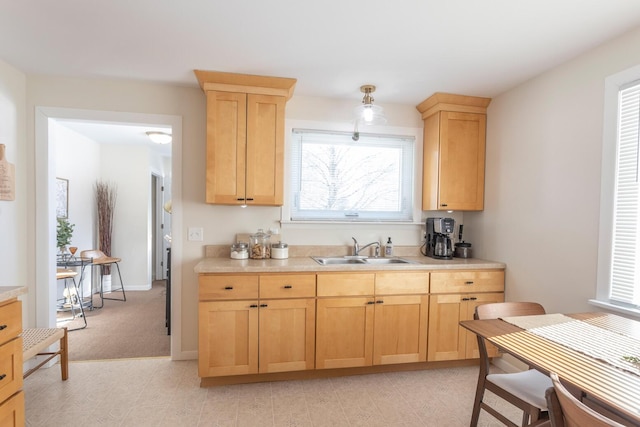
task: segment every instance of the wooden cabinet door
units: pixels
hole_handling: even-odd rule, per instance
[[[206,203],[231,204],[235,205],[244,203],[245,191],[245,183],[247,127],[247,95],[242,93],[207,91],[207,137],[206,160]]]
[[[442,111],[440,115],[439,191],[439,202],[438,209],[451,210],[483,210],[486,124],[486,114],[451,112]]]
[[[404,295],[400,296],[375,296],[375,310],[373,360],[373,365],[419,362],[426,361],[428,297],[427,295]]]
[[[7,400],[0,404],[0,426],[7,427],[21,427],[25,426],[25,407],[24,392],[20,391]]]
[[[464,359],[465,355],[466,336],[459,324],[460,318],[464,316],[466,312],[466,307],[463,307],[462,294],[451,294],[433,295],[430,296],[429,309],[429,323],[428,334],[427,361],[457,360]]]
[[[316,332],[317,336],[316,347],[316,369],[323,369],[368,366],[372,365],[374,297],[340,297],[318,299],[317,305]]]
[[[243,300],[241,301],[199,302],[199,334],[198,364],[200,377],[248,374],[258,373],[258,300]]]
[[[247,204],[279,206],[283,205],[284,149],[284,132],[285,98],[280,96],[248,94],[247,99],[247,137],[246,190]]]
[[[305,299],[261,300],[259,314],[259,372],[264,373],[305,370],[314,369],[315,349],[315,298],[309,298]]]
[[[464,317],[459,320],[472,320],[476,307],[479,305],[504,301],[504,293],[488,293],[484,294],[475,294],[468,296],[469,300],[465,302],[466,308],[464,315]],[[461,327],[460,328],[466,338],[465,355],[466,359],[479,358],[479,352],[477,342],[476,334],[473,333]],[[499,356],[498,348],[487,342],[486,341],[487,352],[490,358],[491,357]]]

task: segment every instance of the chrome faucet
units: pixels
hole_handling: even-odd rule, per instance
[[[353,254],[354,256],[358,256],[361,250],[373,245],[376,245],[374,254],[375,258],[380,256],[380,245],[379,241],[375,241],[367,244],[364,246],[360,247],[358,242],[357,241],[353,236],[352,238],[354,242],[353,250]]]

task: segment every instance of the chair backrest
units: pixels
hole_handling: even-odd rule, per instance
[[[85,250],[81,251],[81,255],[80,253],[81,258],[94,258],[92,259],[106,258],[106,256],[102,251],[95,249],[91,249],[93,250]]]
[[[543,306],[537,303],[531,302],[502,302],[500,303],[495,303],[483,304],[476,307],[474,315],[474,319],[496,319],[502,317],[515,316],[536,315],[545,314],[545,310]]]
[[[586,426],[593,427],[622,427],[622,425],[602,415],[588,407],[577,399],[562,385],[557,374],[552,372],[550,376],[552,380],[554,387],[547,390],[546,397],[550,415],[551,425],[555,427],[582,427]]]

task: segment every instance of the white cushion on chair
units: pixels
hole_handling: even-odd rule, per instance
[[[491,374],[487,375],[486,380],[494,384],[516,396],[524,401],[541,409],[546,411],[547,405],[545,395],[546,388],[553,387],[551,379],[545,375],[534,369],[516,373],[500,374]]]

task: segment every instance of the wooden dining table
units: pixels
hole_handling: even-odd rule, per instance
[[[640,426],[640,366],[628,361],[627,356],[640,357],[640,353],[612,358],[609,353],[626,349],[637,349],[640,344],[640,322],[609,313],[592,312],[562,315],[525,316],[518,318],[461,321],[460,325],[487,340],[501,350],[544,373],[556,372],[564,383],[581,392],[584,401],[601,412],[620,416],[627,425]],[[525,318],[537,317],[542,326],[522,327],[527,323]],[[561,319],[563,324],[554,326],[555,319]]]

